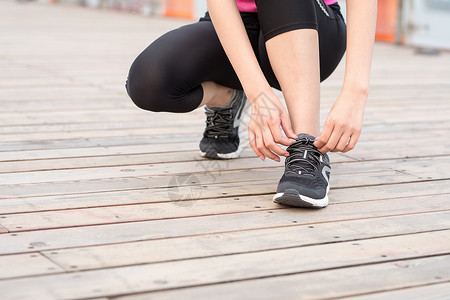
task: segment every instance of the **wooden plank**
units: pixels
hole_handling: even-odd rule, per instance
[[[136,177],[149,176],[154,177],[160,175],[170,174],[173,176],[176,174],[186,174],[189,169],[189,174],[209,172],[216,172],[223,173],[225,177],[229,172],[246,169],[273,168],[284,168],[284,164],[270,160],[262,161],[256,157],[250,158],[231,160],[211,160],[201,159],[194,161],[167,163],[163,164],[141,165],[129,165],[125,168],[121,166],[89,168],[85,169],[40,171],[28,172],[6,173],[0,174],[0,183],[5,185],[47,182],[54,182],[70,180],[83,180],[107,178]],[[384,170],[398,170],[407,174],[412,174],[416,173],[419,166],[427,165],[432,166],[423,172],[420,169],[420,178],[431,177],[427,179],[448,178],[448,173],[446,170],[450,164],[450,156],[442,157],[391,161],[389,160],[366,162],[345,162],[333,164],[333,174],[335,175],[376,172],[380,172]],[[343,159],[341,155],[334,158],[344,161],[349,159]],[[437,160],[440,164],[436,164]]]
[[[253,211],[273,209],[279,208],[279,206],[271,201],[273,195],[266,195],[262,196],[252,196],[240,197],[240,201],[234,201],[233,198],[224,198],[201,200],[194,198],[187,198],[191,201],[146,204],[93,208],[31,213],[24,214],[0,215],[2,224],[9,232],[43,229],[103,224],[121,223],[126,222],[190,217],[199,216]]]
[[[175,121],[180,118],[177,114],[163,113],[152,113],[147,111],[143,111],[130,107],[132,108],[109,109],[106,114],[104,110],[92,110],[88,111],[84,110],[63,111],[29,112],[25,116],[20,113],[5,113],[0,120],[0,126],[11,125],[31,125],[59,123],[60,124],[71,123],[94,122],[98,123],[115,121],[120,122],[128,121],[147,120],[150,118],[157,120],[171,120]],[[368,109],[365,118],[365,123],[401,123],[418,121],[422,122],[429,121],[448,121],[447,117],[450,111],[450,107],[439,107],[438,111],[433,107],[422,108],[422,107],[416,109],[412,106],[406,111],[401,111],[397,108],[383,112],[383,118],[380,118],[380,113]],[[199,120],[197,116],[201,115],[203,121],[204,117],[203,112],[199,109],[194,113],[184,114],[182,119],[191,120]],[[322,117],[326,117],[326,112],[322,111]]]
[[[195,126],[191,126],[185,127],[181,126],[177,129],[171,128],[140,128],[126,129],[86,131],[78,132],[57,132],[53,133],[49,132],[40,133],[12,134],[2,134],[0,137],[0,142],[23,141],[63,140],[70,139],[74,139],[98,137],[137,136],[149,136],[162,135],[162,136],[174,133],[179,134],[197,134],[203,132],[205,126],[200,126],[196,123]]]
[[[235,165],[246,163],[259,163],[260,159],[255,154],[251,148],[248,147],[243,149],[239,159],[222,162],[213,161],[202,158],[199,153],[199,150],[178,152],[164,153],[132,154],[100,156],[94,157],[78,157],[65,159],[61,158],[60,159],[42,160],[2,162],[1,165],[0,173],[8,173],[38,171],[49,171],[73,169],[83,168],[142,165],[176,163],[190,162],[196,166],[193,170],[204,167],[204,165],[217,165],[217,168],[223,165],[227,170],[236,169]],[[353,159],[337,153],[333,153],[330,157],[334,163],[354,161]],[[263,166],[277,166],[279,164],[272,161],[267,161]],[[171,164],[167,166],[175,167],[175,164]],[[154,174],[159,174],[159,171],[155,170]],[[163,173],[169,173],[165,169]]]
[[[400,260],[445,254],[449,253],[448,242],[449,244],[448,232],[439,232],[435,232],[373,239],[358,241],[357,245],[353,242],[312,246],[242,254],[141,265],[102,270],[88,271],[73,274],[47,275],[32,279],[5,280],[0,282],[0,288],[6,297],[27,298],[27,295],[46,295],[50,289],[59,299],[69,297],[76,298],[110,296],[124,293],[150,291],[241,280],[314,271],[333,268],[339,268],[392,260]],[[103,290],[100,294],[95,295],[91,291],[95,289]],[[20,289],[19,286],[27,286],[27,289]],[[188,273],[190,278],[185,278]]]
[[[167,149],[170,149],[174,151],[193,151],[198,149],[198,143],[191,142],[177,143],[167,143],[155,144],[151,146],[145,144],[117,146],[103,146],[80,148],[76,147],[70,148],[61,148],[42,150],[34,150],[10,151],[1,152],[0,161],[6,162],[7,161],[34,160],[71,158],[84,157],[93,157],[117,155],[144,154],[163,152],[165,147],[167,154]]]
[[[185,150],[197,150],[199,141],[201,140],[200,130],[198,134],[186,135],[177,134],[165,136],[156,135],[152,136],[103,137],[96,137],[88,139],[55,140],[43,141],[3,142],[0,148],[0,152],[7,152],[2,160],[18,160],[21,156],[20,152],[26,150],[60,149],[75,148],[80,148],[79,156],[83,156],[84,151],[94,151],[90,149],[81,149],[86,148],[95,147],[96,150],[100,147],[120,147],[138,145],[146,145],[148,150],[145,152],[163,152],[162,148],[169,149],[172,151],[181,148]],[[422,157],[440,155],[449,155],[450,144],[443,138],[442,143],[436,144],[425,144],[417,145],[417,142],[413,140],[404,140],[400,143],[396,141],[375,140],[373,141],[364,141],[358,145],[356,149],[346,155],[360,160],[405,158],[412,157]],[[104,151],[100,149],[95,155],[108,155],[108,150]],[[175,144],[167,142],[176,140],[179,143],[173,149],[169,144]],[[393,151],[380,151],[376,149],[390,149]]]
[[[201,216],[258,211],[260,210],[265,211],[275,209],[284,209],[287,207],[272,203],[273,194],[256,196],[247,196],[239,197],[240,201],[235,201],[234,198],[216,198],[201,200],[196,199],[195,194],[200,192],[192,191],[193,197],[186,201],[129,205],[109,207],[74,209],[68,209],[60,211],[36,212],[17,214],[4,214],[0,215],[2,226],[11,232],[55,228],[104,224],[169,219]],[[410,198],[411,203],[422,203],[422,209],[436,208],[434,205],[424,204],[421,202],[430,200],[441,203],[450,200],[450,194],[442,194],[444,195],[420,196],[421,197]],[[450,204],[447,206],[442,206],[441,209],[450,208]]]
[[[272,194],[276,189],[277,184],[274,180],[264,181],[252,181],[233,183],[218,183],[207,186],[201,186],[193,187],[189,186],[123,191],[98,193],[75,195],[51,196],[8,199],[2,199],[0,202],[0,210],[2,214],[38,211],[44,211],[76,208],[99,207],[121,205],[153,203],[154,202],[180,202],[179,205],[183,205],[182,201],[187,201],[186,206],[191,199],[190,196],[194,190],[199,189],[195,196],[196,200],[211,198]],[[429,192],[436,190],[430,187]]]
[[[102,94],[105,95],[105,91],[101,88],[84,85],[78,85],[74,84],[68,87],[60,87],[56,85],[48,88],[43,88],[29,87],[25,89],[20,89],[19,91],[14,89],[0,89],[0,98],[10,100],[25,99],[29,98],[38,99],[42,98],[44,99],[61,98],[59,97],[65,98],[69,97],[70,98],[77,96],[81,97],[86,96],[90,96]],[[108,95],[108,91],[106,91],[107,96]],[[28,73],[29,69],[26,70]],[[2,115],[5,113],[1,113]],[[118,95],[111,95],[114,96]]]
[[[190,161],[198,161],[202,160],[198,150],[192,151],[187,150],[182,152],[174,152],[169,155],[166,153],[132,154],[108,156],[86,157],[80,157],[65,159],[38,160],[2,162],[0,173],[40,171],[71,169],[114,166],[143,165],[164,163]],[[250,149],[242,153],[241,158],[245,158],[253,160],[255,158],[255,154]],[[349,161],[352,159],[341,156],[340,159]]]
[[[93,144],[86,148],[63,149],[59,148],[53,149],[50,147],[44,150],[37,150],[3,151],[1,156],[0,161],[31,159],[58,158],[73,157],[74,155],[85,156],[98,156],[100,152],[102,155],[142,153],[155,152],[155,148],[158,149],[157,145],[153,144],[150,148],[148,145],[131,145],[121,146],[95,147]],[[409,139],[416,137],[418,132],[432,133],[439,129],[447,130],[449,125],[447,121],[439,124],[425,123],[385,125],[380,125],[366,126],[360,140],[359,146],[366,141],[385,140],[388,138],[395,138],[396,140]],[[117,123],[105,123],[95,124],[85,124],[51,125],[42,126],[42,131],[50,130],[55,126],[61,126],[60,131],[85,130],[92,128],[117,129]],[[153,122],[152,123],[138,122],[132,122],[118,125],[125,127],[128,126],[132,127],[147,126],[168,126],[166,122]],[[22,127],[18,128],[24,128],[24,131],[37,131],[36,126]],[[198,140],[191,142],[193,147],[189,150],[198,150]],[[172,144],[166,146],[171,148],[177,144],[165,141],[160,141],[164,144]],[[187,126],[188,122],[176,122],[180,126]],[[0,131],[10,128],[17,128],[16,126],[0,128]],[[103,139],[98,141],[98,143],[103,143],[107,141]],[[120,152],[110,152],[116,149],[120,149]],[[151,141],[143,139],[144,144]],[[391,132],[395,132],[394,137]],[[125,142],[128,139],[124,138]]]
[[[414,146],[413,139],[408,142],[405,142],[405,147],[402,147],[401,144],[388,143],[381,141],[375,141],[371,143],[364,143],[358,144],[356,148],[346,155],[350,157],[359,160],[375,160],[387,158],[404,158],[427,157],[441,155],[448,155],[450,151],[450,142],[447,142],[435,144],[423,144]],[[383,148],[387,143],[389,148],[384,148],[390,151],[380,151],[378,150]],[[389,152],[389,154],[385,153]]]
[[[223,171],[206,171],[202,173],[186,174],[163,175],[147,177],[125,177],[120,178],[62,182],[55,182],[19,185],[0,185],[0,198],[7,198],[10,194],[14,197],[41,196],[39,195],[47,196],[53,194],[79,194],[88,191],[115,191],[124,190],[147,189],[170,187],[190,186],[194,189],[215,184],[216,182],[229,183],[236,183],[248,181],[248,170]],[[357,178],[352,174],[342,174],[331,178],[331,185],[336,188],[353,187],[373,185],[391,184],[411,182],[424,181],[414,176],[395,171],[380,171],[376,172],[362,173]],[[252,176],[260,176],[258,180],[266,180],[270,179],[277,183],[283,172],[282,168],[259,168],[252,170]]]
[[[440,147],[431,145],[424,145],[419,148],[410,148],[404,149],[398,146],[398,143],[402,144],[405,139],[410,139],[413,134],[417,138],[421,138],[421,132],[429,138],[440,138],[445,136],[448,130],[446,129],[439,131],[435,130],[433,134],[427,133],[427,130],[423,131],[407,134],[403,131],[398,133],[404,137],[400,138],[393,136],[385,137],[382,133],[378,134],[383,139],[390,138],[395,139],[397,144],[390,142],[389,145],[392,149],[392,152],[376,152],[371,149],[387,142],[378,140],[376,136],[372,135],[363,136],[356,150],[349,153],[348,156],[354,156],[358,159],[376,159],[412,157],[431,155],[439,155],[448,154],[445,149],[446,143]],[[201,132],[203,130],[199,128],[198,130],[187,129],[191,132],[183,137],[192,145],[190,150],[197,150],[199,137],[197,132]],[[130,131],[129,137],[132,137],[135,143],[142,133],[144,141],[138,141],[145,144],[145,139],[149,138],[150,134],[153,130],[142,129],[132,130]],[[14,151],[12,152],[6,152],[2,156],[1,160],[17,160],[21,158],[22,153]],[[84,136],[88,137],[92,134],[97,135],[98,131],[73,133],[79,137]],[[112,137],[120,134],[121,130],[111,131],[111,134],[107,133],[109,131],[103,131],[102,138],[109,135]],[[172,129],[165,129],[152,136],[156,138],[165,132],[170,133]],[[63,143],[64,140],[57,140],[48,142],[57,145]],[[103,155],[103,148],[95,154],[98,155]],[[155,151],[152,146],[147,146],[148,151]],[[5,142],[4,146],[12,145],[12,142]],[[20,135],[24,137],[31,138],[29,135]],[[90,149],[82,149],[84,151],[93,151]],[[68,140],[68,143],[72,143],[72,140]],[[48,133],[42,133],[44,136]],[[66,138],[70,137],[69,133]],[[371,141],[367,141],[370,137]],[[28,143],[27,144],[31,143],[31,139]]]
[[[134,145],[147,145],[150,152],[152,148],[157,148],[157,145],[163,141],[166,143],[171,140],[173,141],[177,141],[179,145],[178,147],[183,147],[182,143],[189,142],[194,143],[192,136],[187,137],[180,135],[170,135],[163,138],[158,136],[146,137],[120,137],[98,138],[85,139],[67,140],[54,140],[38,142],[3,142],[0,152],[6,151],[5,152],[29,150],[57,149],[76,148],[80,148],[117,146]],[[201,138],[201,134],[199,133],[195,142],[198,148],[198,143]],[[193,147],[188,149],[193,150]]]
[[[47,250],[71,247],[94,245],[131,241],[157,239],[241,230],[287,226],[294,224],[302,225],[380,217],[444,211],[449,209],[448,197],[440,196],[423,196],[419,197],[390,199],[332,205],[318,213],[314,210],[288,209],[283,208],[266,211],[258,211],[234,214],[220,214],[198,217],[121,223],[113,215],[108,217],[116,224],[107,224],[100,226],[94,226],[43,230],[0,235],[0,242],[3,246],[0,254],[23,253],[39,250]],[[173,209],[177,210],[177,205],[172,204]],[[32,247],[30,243],[36,243]]]
[[[90,192],[95,192],[146,189],[188,186],[209,186],[218,182],[227,183],[235,183],[248,181],[248,170],[222,171],[208,171],[207,168],[205,172],[192,174],[190,173],[178,174],[170,176],[166,175],[153,176],[149,177],[131,177],[113,178],[109,179],[105,178],[94,180],[80,180],[44,183],[13,185],[0,185],[0,198],[18,197],[43,196],[67,194],[80,194]],[[395,171],[381,171],[362,174],[356,177],[352,174],[343,174],[331,177],[331,186],[338,188],[401,183],[424,181],[423,179],[410,175]],[[282,168],[258,168],[252,170],[251,175],[260,180],[266,180],[270,179],[277,183],[283,172]],[[131,169],[125,168],[126,172]],[[193,180],[188,181],[189,177]]]
[[[0,126],[42,124],[57,123],[61,124],[66,123],[75,123],[92,122],[101,123],[106,121],[110,122],[115,120],[117,122],[132,120],[132,121],[143,120],[151,118],[156,120],[175,121],[179,120],[179,116],[177,114],[163,113],[153,113],[148,111],[144,111],[134,108],[126,109],[123,108],[119,109],[109,109],[107,112],[103,110],[93,110],[89,111],[83,110],[75,111],[77,110],[70,111],[54,112],[50,111],[46,112],[28,112],[25,117],[22,113],[5,113],[0,120]],[[184,120],[198,120],[198,114],[204,116],[200,110],[195,113],[182,115]]]
[[[28,254],[22,254],[14,255],[0,256],[0,280],[3,280],[9,278],[48,274],[61,273],[65,271],[62,268],[48,259],[40,253],[30,253]]]
[[[69,139],[55,139],[57,140],[48,139],[32,141],[8,141],[2,142],[2,151],[6,152],[10,151],[39,150],[42,143],[44,143],[51,149],[55,149],[75,147],[82,147],[84,148],[96,146],[100,144],[106,146],[115,146],[139,144],[153,144],[156,142],[151,139],[161,139],[161,135],[156,135],[150,136],[140,135],[139,131],[143,132],[148,129],[139,130],[138,128],[135,135],[127,136],[122,135],[121,137],[113,136],[109,137],[113,140],[109,140],[104,137],[98,136],[92,136],[89,140]],[[391,138],[407,142],[413,135],[413,131],[407,132],[403,131],[403,137],[401,133],[393,133],[389,135],[380,133],[372,134],[373,140],[363,134],[361,143],[380,141]],[[169,135],[164,141],[166,143],[171,138],[175,138],[188,142],[197,143],[200,139],[200,135],[203,130],[203,125],[199,125],[199,129],[183,135],[175,131],[171,135],[169,130],[167,131]],[[435,130],[428,135],[432,137],[434,136],[439,137],[444,136],[446,129],[440,130],[442,131]],[[420,137],[420,132],[425,135],[425,131],[418,131],[417,133]],[[393,141],[386,142],[389,144],[395,145]],[[89,131],[85,134],[89,137]],[[96,142],[96,144],[92,144],[92,140]],[[385,128],[390,125],[384,124]],[[382,126],[380,124],[372,126]],[[82,133],[74,133],[75,135]]]
[[[370,294],[359,296],[343,298],[350,300],[361,300],[365,299],[369,300],[394,299],[406,299],[410,300],[429,299],[444,299],[449,298],[450,282],[442,283],[421,286],[404,289],[378,293],[374,294]]]
[[[50,86],[53,87],[56,85],[60,87],[70,86],[74,84],[70,79],[66,78],[59,78],[56,77],[52,78],[31,78],[19,80],[15,78],[3,78],[0,83],[0,88],[5,89],[14,89],[22,91],[23,88],[30,88],[30,86],[37,87],[46,87]],[[28,107],[26,110],[28,111]],[[17,107],[16,108],[18,111]]]
[[[378,291],[401,289],[428,284],[436,284],[450,279],[447,270],[447,263],[450,258],[449,256],[427,258],[398,261],[338,269],[258,279],[196,287],[124,296],[115,299],[120,300],[136,300],[153,299],[157,300],[186,299],[215,299],[222,300],[235,298],[253,300],[278,299],[281,294],[284,299],[303,299],[307,300],[316,299],[342,298],[346,296],[358,294],[365,294]],[[386,297],[382,299],[402,299]]]
[[[8,231],[6,228],[1,225],[0,226],[0,233],[7,233]]]
[[[123,122],[119,124],[114,122],[108,123],[55,124],[37,125],[8,126],[0,127],[2,141],[24,141],[31,140],[35,141],[58,140],[67,140],[85,137],[126,136],[131,135],[135,136],[180,133],[179,128],[186,134],[194,135],[203,131],[205,125],[198,122],[178,122],[174,123],[156,122],[150,122]],[[384,140],[394,140],[398,141],[409,140],[413,137],[418,138],[426,138],[443,137],[448,133],[450,123],[443,122],[438,124],[430,123],[401,124],[387,125],[382,124],[365,126],[364,131],[359,141],[359,144],[369,141]]]
[[[341,188],[355,186],[418,181],[433,179],[446,179],[447,175],[445,158],[399,161],[394,164],[390,161],[376,162],[360,164],[356,163],[340,164],[335,164],[333,169],[332,186]],[[122,182],[122,186],[128,189],[165,187],[169,186],[176,173],[167,163],[161,170],[161,174],[174,174],[173,176],[163,175],[159,176],[155,175],[150,178],[135,178],[140,176],[151,175],[151,169],[157,170],[157,168],[144,166],[109,168],[117,173],[103,172],[95,173],[96,169],[79,170],[83,176],[99,179],[109,176],[124,176],[119,180],[115,180],[113,186],[117,190],[118,186],[114,184]],[[199,161],[196,166],[200,173],[189,173],[190,176],[195,176],[195,185],[216,183],[218,179],[222,182],[232,182],[247,181],[246,172],[239,170],[232,170],[232,166],[238,162]],[[16,195],[27,196],[25,190],[28,186],[36,189],[37,185],[18,186],[14,185],[2,185],[0,195],[4,198]],[[262,180],[269,179],[277,180],[283,171],[278,168],[257,168],[252,170],[253,174]],[[399,167],[399,171],[377,171],[377,167],[383,169],[384,163],[387,169],[391,166]],[[41,181],[39,175],[54,174],[54,172],[36,172],[34,175],[35,181]],[[56,177],[43,180],[53,181],[51,191],[57,190]],[[76,191],[81,192],[83,183],[78,181]],[[71,174],[70,179],[81,180],[80,176],[75,177]],[[106,187],[107,180],[102,180],[102,187]],[[277,164],[273,162],[260,162],[264,164]],[[359,177],[351,176],[356,173],[361,173]],[[421,168],[427,165],[434,166],[431,168]],[[433,161],[440,161],[442,164],[434,164]],[[24,179],[15,175],[15,179],[22,180]],[[68,182],[65,186],[70,186],[74,184]],[[69,172],[62,170],[63,175]],[[129,182],[135,180],[135,185]],[[369,171],[361,176],[365,170]],[[374,170],[370,169],[371,163]],[[133,174],[133,178],[127,178]],[[21,173],[12,173],[16,175]],[[37,195],[46,193],[37,193]]]
[[[372,219],[366,219],[319,224],[312,227],[306,225],[233,232],[186,237],[125,243],[88,247],[46,251],[42,253],[67,271],[96,269],[130,265],[134,265],[195,258],[279,249],[340,242],[409,234],[430,231],[450,229],[450,211],[445,212],[409,215]]]
[[[115,128],[111,123],[104,123],[84,124],[94,127],[87,130],[62,129],[58,131],[49,131],[56,127],[71,127],[66,125],[40,125],[41,131],[37,128],[32,132],[28,132],[29,128],[38,126],[11,126],[0,128],[1,133],[0,142],[40,141],[55,140],[65,140],[85,138],[110,137],[143,136],[154,136],[172,134],[184,134],[196,137],[203,132],[205,126],[197,122],[187,126],[182,123],[180,124],[176,123],[169,126],[160,127],[155,124],[145,127],[137,127],[131,122],[124,125],[119,128]],[[363,138],[358,142],[360,143],[369,141],[394,139],[398,141],[410,140],[413,133],[416,138],[425,138],[444,137],[448,132],[450,128],[445,128],[440,130],[436,128],[432,131],[427,129],[428,125],[424,128],[418,129],[411,129],[407,131],[385,133],[371,134],[370,137],[363,135]],[[108,126],[112,128],[101,129]],[[179,125],[175,129],[174,125]],[[72,126],[76,128],[82,126]],[[24,130],[21,132],[15,132],[20,130]]]
[[[135,129],[142,129],[151,127],[154,128],[172,128],[175,132],[178,127],[200,127],[204,128],[204,124],[200,124],[199,120],[193,121],[187,121],[179,120],[176,122],[169,122],[148,120],[144,122],[134,122],[118,123],[114,122],[106,123],[89,123],[67,124],[56,124],[34,125],[5,126],[0,128],[0,133],[5,134],[14,134],[37,133],[35,132],[41,133],[48,132],[46,133],[77,132],[86,132],[99,130]],[[428,125],[423,124],[420,126],[416,125],[417,131],[418,129]],[[442,129],[446,129],[445,123],[440,124]],[[53,102],[49,106],[55,105]],[[86,105],[87,105],[92,102],[87,102]],[[37,107],[41,107],[44,105],[40,105]],[[433,129],[439,129],[438,127]]]
[[[4,214],[45,211],[80,208],[112,206],[121,205],[140,204],[159,202],[189,201],[193,186],[180,186],[178,187],[147,189],[96,193],[90,194],[66,195],[45,196],[2,199],[0,203],[0,211]],[[450,181],[431,181],[386,185],[381,190],[380,186],[372,186],[338,189],[333,188],[329,195],[332,203],[338,203],[362,201],[401,197],[409,197],[427,195],[450,194]],[[217,183],[202,187],[200,193],[196,194],[196,199],[258,195],[273,194],[277,186],[277,182],[273,180],[257,180],[235,183]]]
[[[0,173],[30,172],[31,171],[49,171],[73,169],[99,167],[141,165],[174,163],[189,162],[201,167],[201,163],[209,164],[210,160],[207,160],[201,157],[198,150],[190,151],[187,150],[182,152],[162,153],[136,154],[115,155],[92,157],[81,157],[61,159],[22,161],[2,162]],[[218,164],[226,166],[231,165],[235,165],[239,161],[242,163],[244,161],[255,163],[260,161],[251,148],[245,148],[240,157],[240,160],[233,160],[226,163],[219,162]],[[353,161],[352,159],[341,155],[334,155],[335,161]],[[277,164],[271,163],[267,163],[264,165],[271,165],[275,166]],[[157,170],[154,174],[158,174]]]
[[[126,101],[121,97],[106,97],[100,94],[93,102],[91,97],[83,96],[74,101],[63,97],[56,99],[40,99],[33,101],[29,99],[20,99],[20,109],[17,104],[17,100],[13,100],[1,99],[2,107],[1,113],[35,112],[42,111],[61,111],[73,109],[78,110],[103,109],[120,108],[135,108],[134,104],[130,101]],[[400,106],[405,104],[406,98],[410,105],[424,105],[437,106],[446,104],[448,102],[444,95],[437,95],[434,97],[425,96],[413,97],[403,97],[398,94],[393,94],[389,100],[383,97],[380,99],[371,95],[370,103],[367,104],[368,109],[380,106]],[[27,88],[35,82],[41,87],[53,87],[47,82],[58,79],[54,78],[30,78],[19,80],[13,79],[9,85],[3,83],[9,78],[4,78],[0,83],[1,89],[13,89],[22,86]],[[329,95],[321,94],[321,107],[324,109],[328,108],[330,103],[335,101],[341,87],[334,88]],[[122,78],[109,83],[108,89],[121,87],[123,81]],[[61,81],[60,86],[68,86],[74,83],[62,83]],[[40,105],[35,105],[37,100]],[[17,92],[22,89],[16,89]],[[450,82],[450,78],[446,79]]]
[[[1,152],[1,161],[5,162],[10,161],[25,161],[49,159],[78,158],[81,157],[97,157],[119,155],[144,154],[157,153],[164,153],[164,149],[166,149],[165,153],[172,153],[180,151],[198,151],[198,142],[171,143],[166,141],[158,144],[134,144],[119,146],[119,145],[88,147],[58,148],[45,150],[29,150],[6,152]]]

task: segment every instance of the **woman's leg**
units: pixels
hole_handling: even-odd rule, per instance
[[[275,74],[280,83],[286,102],[290,116],[292,128],[296,134],[305,133],[315,136],[319,136],[320,126],[319,122],[320,96],[319,50],[317,30],[312,29],[305,29],[301,30],[294,30],[272,38],[266,44],[269,57]],[[293,58],[293,61],[286,60],[286,57]]]
[[[260,49],[262,66],[273,87],[280,87],[284,94],[290,116],[293,129],[297,134],[304,133],[317,137],[320,129],[319,124],[320,90],[319,83],[328,77],[337,66],[345,51],[346,37],[346,28],[341,16],[336,12],[339,8],[337,4],[333,6],[336,10],[329,7],[321,0],[295,1],[285,1],[280,5],[273,1],[257,1],[259,17],[265,42]]]
[[[322,0],[285,0],[282,5],[275,1],[257,1],[259,17],[267,51],[267,58],[263,57],[265,51],[261,51],[263,68],[272,85],[281,87],[287,103],[293,129],[298,135],[297,141],[287,148],[290,155],[286,159],[285,172],[278,185],[274,201],[286,205],[304,207],[324,207],[328,205],[328,196],[330,173],[331,169],[328,155],[320,153],[314,145],[314,137],[319,134],[319,108],[320,100],[319,89],[320,81],[329,76],[339,62],[345,50],[345,25],[339,15],[324,4]],[[271,68],[266,66],[270,63]]]
[[[151,44],[135,61],[131,67],[127,84],[128,93],[136,105],[143,109],[153,111],[180,112],[188,112],[206,104],[207,125],[200,143],[200,154],[205,157],[212,158],[237,158],[242,150],[242,143],[239,136],[244,126],[238,126],[243,116],[241,112],[246,101],[245,94],[241,91],[242,87],[220,43],[209,16],[207,14],[200,22],[182,27],[166,34]],[[248,29],[248,35],[255,51],[258,47],[259,28],[255,29]]]

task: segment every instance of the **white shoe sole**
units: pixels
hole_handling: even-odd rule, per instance
[[[330,186],[328,185],[326,194],[324,198],[320,199],[316,199],[308,197],[304,195],[300,195],[298,191],[294,189],[288,190],[284,192],[275,194],[273,201],[278,204],[296,207],[311,208],[321,208],[326,207],[329,203],[328,193]]]

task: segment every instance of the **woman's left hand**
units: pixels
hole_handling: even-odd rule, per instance
[[[318,150],[323,153],[332,152],[348,152],[354,148],[360,136],[361,132],[365,105],[367,94],[365,93],[355,93],[342,91],[340,95],[329,112],[323,130],[314,143]]]

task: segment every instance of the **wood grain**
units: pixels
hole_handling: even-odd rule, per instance
[[[374,219],[362,219],[319,224],[313,226],[301,225],[282,227],[260,229],[166,239],[143,241],[78,248],[62,249],[42,252],[49,258],[67,271],[97,269],[129,265],[133,265],[214,256],[296,247],[302,247],[321,244],[359,240],[381,237],[411,234],[426,231],[447,230],[450,226],[450,210],[445,212],[404,215],[392,217],[382,217]],[[434,220],[433,225],[428,222],[429,218]]]
[[[6,280],[0,282],[0,287],[6,297],[13,296],[27,298],[26,295],[45,295],[50,291],[59,298],[73,297],[78,298],[86,298],[94,296],[93,290],[97,289],[101,290],[101,295],[95,296],[108,296],[128,292],[139,292],[184,287],[191,285],[200,285],[290,274],[353,266],[370,263],[379,263],[389,260],[399,260],[417,258],[422,256],[444,254],[449,253],[448,242],[448,233],[440,232],[433,232],[394,237],[380,238],[361,241],[356,245],[352,242],[345,242],[333,245],[321,245],[302,248],[294,248],[207,258],[176,261],[168,263],[160,263],[91,271],[87,271],[77,274],[49,275],[33,279]],[[19,286],[27,286],[27,289],[20,289]],[[136,284],[127,284],[130,280]],[[189,279],[185,278],[189,273]]]

